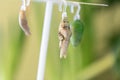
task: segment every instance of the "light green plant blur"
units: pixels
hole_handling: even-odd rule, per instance
[[[120,1],[118,0],[76,0],[79,1],[88,2],[101,3],[105,3],[110,5],[108,7],[104,7],[92,6],[81,5],[81,19],[85,26],[82,40],[79,46],[75,47],[70,44],[67,53],[67,58],[65,59],[60,59],[59,56],[59,50],[58,43],[59,45],[58,36],[58,28],[61,18],[61,12],[58,11],[58,5],[54,5],[51,23],[50,35],[49,42],[46,66],[45,73],[45,80],[120,80],[120,25]],[[0,80],[36,80],[38,62],[42,31],[44,20],[45,7],[45,3],[41,3],[31,2],[31,4],[27,12],[27,17],[30,28],[32,35],[28,36],[25,36],[22,30],[20,29],[18,21],[18,15],[21,4],[21,0],[2,0],[0,3]],[[70,8],[67,8],[68,16],[70,23],[73,21],[73,18],[75,14],[70,13]]]

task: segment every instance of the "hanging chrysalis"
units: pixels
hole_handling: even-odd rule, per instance
[[[31,34],[30,31],[26,17],[26,7],[30,6],[27,4],[26,6],[25,1],[26,0],[23,0],[23,5],[21,7],[19,14],[19,24],[21,28],[24,32],[26,35],[30,35]]]
[[[63,18],[61,22],[60,22],[58,35],[59,41],[60,54],[60,58],[64,57],[65,59],[66,57],[66,55],[67,49],[70,41],[71,33],[72,35],[69,23],[67,16],[66,16],[64,17]],[[66,13],[65,12],[65,14],[66,14]]]
[[[82,20],[76,20],[72,22],[71,25],[72,36],[71,37],[71,44],[74,46],[78,46],[82,38],[84,27],[82,22],[80,21]]]
[[[30,31],[26,17],[25,12],[24,10],[20,10],[19,15],[19,23],[21,28],[25,33],[26,35],[30,35],[31,34]]]
[[[78,46],[82,38],[84,27],[83,23],[81,22],[79,13],[80,11],[80,5],[78,3],[78,9],[76,15],[75,14],[74,20],[71,24],[71,29],[72,33],[71,40],[70,40],[73,46]]]

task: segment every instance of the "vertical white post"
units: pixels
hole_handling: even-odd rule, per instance
[[[40,52],[39,60],[38,67],[37,80],[44,80],[44,76],[45,70],[46,60],[47,50],[49,38],[50,26],[51,21],[52,13],[53,4],[52,1],[47,1],[46,5],[46,9],[45,14],[44,23],[42,37],[41,45]]]

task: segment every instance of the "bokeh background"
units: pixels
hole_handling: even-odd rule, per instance
[[[78,1],[88,2],[99,3],[105,3],[109,5],[108,7],[89,6],[85,5],[81,5],[81,11],[80,13],[82,22],[84,23],[84,32],[83,37],[81,42],[78,47],[73,47],[70,42],[70,44],[67,53],[68,54],[66,59],[60,59],[59,57],[58,36],[58,28],[61,18],[61,12],[58,11],[58,5],[54,5],[51,23],[50,35],[49,42],[47,59],[46,63],[45,76],[45,80],[120,80],[120,25],[120,0],[75,0]],[[18,17],[19,11],[21,4],[21,0],[1,0],[0,3],[0,80],[36,80],[38,62],[41,39],[43,25],[45,9],[45,3],[43,3],[31,2],[31,4],[27,12],[27,17],[28,21],[32,34],[31,36],[25,36],[22,30],[20,29],[18,21]],[[70,12],[70,8],[67,8],[68,16],[70,23],[73,21],[73,18],[75,14],[71,14]]]

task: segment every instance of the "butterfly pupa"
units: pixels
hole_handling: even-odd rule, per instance
[[[83,34],[84,28],[84,26],[80,19],[76,19],[78,20],[75,20],[72,22],[70,28],[71,26],[72,35],[70,41],[72,45],[76,47],[77,46],[80,44]]]
[[[65,59],[66,57],[66,55],[67,49],[70,41],[71,33],[72,35],[71,31],[68,19],[66,18],[68,17],[64,17],[61,22],[60,22],[58,35],[59,41],[60,54],[60,58],[64,57]]]
[[[19,15],[19,24],[21,28],[24,32],[26,35],[30,35],[31,34],[30,31],[26,17],[26,11],[24,10],[20,10]]]

